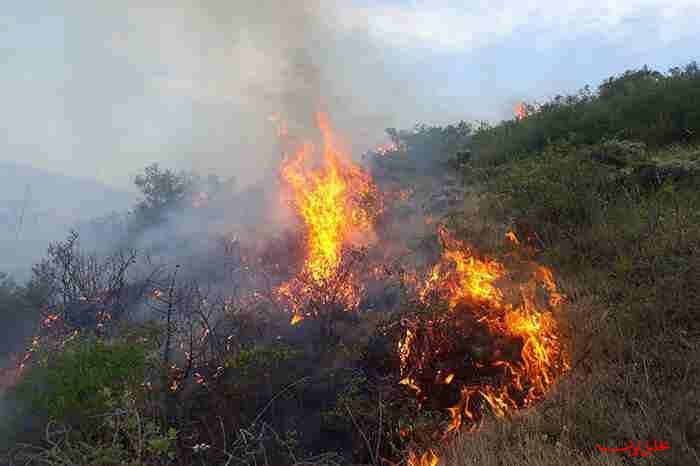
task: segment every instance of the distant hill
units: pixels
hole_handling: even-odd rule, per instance
[[[120,211],[128,208],[136,202],[137,194],[118,190],[91,179],[73,177],[52,173],[29,166],[7,161],[0,161],[0,270],[22,275],[29,271],[31,264],[42,257],[49,241],[61,239],[77,221],[101,216],[115,210]]]

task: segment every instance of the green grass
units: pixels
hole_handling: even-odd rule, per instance
[[[643,460],[652,464],[681,466],[700,463],[700,291],[700,204],[697,146],[676,144],[649,149],[622,141],[601,141],[586,145],[563,143],[547,145],[540,151],[483,169],[488,176],[478,201],[471,202],[471,211],[452,216],[464,238],[487,244],[484,234],[499,239],[510,225],[527,244],[539,250],[538,259],[553,267],[568,298],[562,318],[575,367],[548,400],[512,420],[493,421],[478,435],[466,435],[449,445],[444,453],[444,465],[529,465],[628,464],[629,459],[593,449],[596,443],[606,446],[624,446],[628,440],[668,440],[672,448]],[[598,156],[608,150],[617,160]],[[651,182],[644,170],[654,172]],[[468,220],[479,217],[480,225]]]

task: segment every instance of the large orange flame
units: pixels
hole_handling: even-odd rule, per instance
[[[302,274],[318,285],[324,286],[337,277],[342,258],[343,248],[361,236],[366,238],[373,228],[373,222],[376,215],[377,190],[369,174],[361,168],[350,161],[340,148],[331,129],[326,114],[318,113],[317,122],[323,138],[323,148],[320,164],[315,167],[310,166],[315,153],[312,145],[306,144],[284,162],[281,172],[282,178],[291,189],[294,208],[304,223],[306,237],[307,255]],[[344,277],[345,282],[338,287],[338,291],[345,296],[344,303],[350,307],[357,303],[357,296],[349,282],[352,277]],[[301,287],[296,283],[288,282],[278,289],[282,296],[291,297],[292,293],[308,291],[309,285]],[[297,312],[293,318],[292,323],[298,323],[302,318]]]
[[[495,416],[502,417],[514,410],[530,406],[542,398],[558,377],[569,369],[568,358],[560,341],[558,327],[552,313],[563,303],[564,296],[558,292],[551,269],[538,265],[533,266],[528,283],[517,285],[510,281],[509,272],[499,261],[479,258],[471,248],[456,239],[443,227],[438,231],[443,247],[441,260],[429,272],[423,283],[417,283],[419,298],[426,303],[432,298],[447,303],[447,315],[405,330],[397,348],[403,378],[400,383],[413,389],[420,400],[427,400],[436,384],[449,385],[458,383],[461,391],[459,402],[448,409],[450,421],[443,432],[443,438],[463,427],[475,430],[481,421],[483,407],[487,406]],[[462,367],[434,369],[436,361],[465,344],[455,340],[461,329],[464,338],[474,340],[465,342],[475,356],[469,373]],[[519,289],[519,299],[506,298],[506,289]],[[549,295],[545,303],[538,308],[538,289]],[[416,466],[424,464],[425,458],[414,455],[408,464]],[[482,379],[476,375],[482,370],[494,377]],[[491,339],[480,340],[485,331]],[[515,347],[518,353],[510,355]],[[509,240],[517,239],[513,233]]]

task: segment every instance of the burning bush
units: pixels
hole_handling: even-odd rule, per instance
[[[530,406],[542,398],[558,377],[570,367],[561,342],[556,322],[553,316],[563,299],[556,289],[551,272],[544,267],[528,264],[530,278],[525,284],[514,281],[523,273],[506,269],[503,264],[492,259],[482,258],[442,227],[439,234],[443,249],[441,260],[432,267],[422,282],[414,276],[416,283],[415,311],[405,315],[400,324],[403,330],[396,347],[402,384],[414,394],[422,408],[431,411],[445,411],[450,414],[446,427],[434,429],[443,438],[464,426],[470,430],[477,429],[487,409],[499,418],[514,410]],[[435,454],[431,450],[413,464],[422,464]],[[543,308],[538,291],[547,298]]]
[[[394,199],[380,193],[371,176],[342,153],[324,114],[317,117],[324,143],[319,159],[310,144],[285,159],[281,169],[284,194],[298,221],[297,228],[273,237],[225,241],[227,272],[233,284],[220,287],[221,295],[176,271],[148,278],[148,298],[142,307],[160,324],[152,338],[159,374],[143,374],[153,419],[160,421],[160,433],[173,424],[179,429],[177,438],[155,436],[170,453],[173,441],[183,461],[252,462],[261,457],[286,464],[306,451],[315,453],[331,447],[352,461],[379,464],[402,457],[410,445],[412,463],[434,465],[438,456],[429,447],[464,426],[475,430],[488,409],[498,416],[536,403],[568,367],[552,313],[562,301],[548,268],[534,267],[529,275],[493,259],[484,258],[439,227],[437,241],[424,239],[414,248],[404,235],[384,234],[381,217],[385,211],[417,201],[414,191],[400,189]],[[83,359],[83,353],[65,352],[65,358],[76,357],[89,368],[90,381],[70,379],[76,395],[90,400],[89,387],[101,407],[100,388],[119,389],[104,381],[104,371],[115,374],[113,382],[134,377],[102,350],[120,347],[101,343],[94,350],[102,359]],[[125,271],[134,258],[128,256],[97,276],[114,289],[113,298],[99,300],[100,310],[120,309],[114,317],[128,316]],[[66,243],[52,270],[73,272],[76,285],[94,262],[73,260],[73,242]],[[45,327],[58,334],[54,344],[64,345],[67,328],[83,327],[55,313],[47,313]],[[86,301],[103,296],[101,283],[86,290]],[[82,289],[67,288],[64,301],[70,305]],[[144,372],[133,360],[126,368]],[[73,399],[52,392],[47,398]],[[421,230],[435,228],[419,219]],[[114,333],[96,332],[103,340]],[[76,313],[91,315],[89,307]]]
[[[297,277],[283,284],[278,290],[279,296],[289,303],[294,314],[293,324],[308,316],[329,318],[340,311],[354,310],[359,305],[361,288],[352,266],[361,259],[361,254],[350,246],[367,241],[366,237],[372,233],[374,222],[381,208],[380,198],[369,174],[353,163],[342,153],[329,126],[326,115],[319,113],[317,117],[319,127],[323,136],[323,151],[321,165],[315,169],[308,167],[309,157],[313,155],[313,148],[307,144],[293,156],[287,159],[282,168],[282,177],[291,191],[291,204],[302,221],[306,240],[306,258],[302,270]]]

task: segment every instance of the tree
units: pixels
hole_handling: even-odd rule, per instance
[[[27,300],[46,312],[55,313],[60,310],[61,316],[70,328],[101,328],[109,321],[118,321],[125,316],[132,305],[139,301],[158,272],[157,268],[144,278],[136,279],[132,272],[137,262],[137,254],[135,250],[118,250],[104,257],[94,254],[87,254],[79,249],[78,234],[73,230],[65,241],[54,242],[49,245],[47,258],[33,267],[31,279],[27,287]]]
[[[134,182],[145,198],[137,206],[137,213],[141,221],[147,223],[157,223],[161,221],[166,210],[181,208],[184,204],[187,195],[192,189],[192,177],[182,172],[177,173],[169,169],[161,170],[158,164],[152,164],[144,169],[143,173],[136,176]]]

